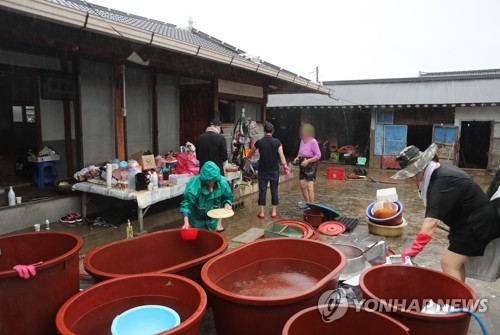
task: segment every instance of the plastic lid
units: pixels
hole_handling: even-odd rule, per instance
[[[334,221],[329,221],[322,223],[318,228],[318,230],[323,234],[331,236],[335,236],[343,233],[346,229],[345,225],[340,222]]]

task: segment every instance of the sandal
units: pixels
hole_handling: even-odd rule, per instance
[[[221,233],[225,231],[225,228],[221,228],[223,229],[217,229],[216,231],[217,233]]]
[[[277,212],[275,213],[271,213],[271,218],[273,219],[277,218],[279,214]]]
[[[262,213],[258,213],[257,217],[260,219],[265,219],[266,217],[266,215]]]

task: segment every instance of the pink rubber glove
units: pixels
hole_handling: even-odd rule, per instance
[[[414,257],[418,255],[432,239],[432,236],[426,233],[420,232],[419,232],[412,246],[412,247],[405,249],[401,255],[401,257],[404,264],[405,261],[407,256],[412,257]]]
[[[282,166],[284,170],[285,174],[285,178],[288,179],[290,175],[290,171],[288,167],[287,163],[282,163]]]
[[[33,263],[35,264],[25,265],[15,265],[13,269],[17,271],[19,278],[29,279],[31,274],[31,276],[36,276],[36,270],[35,266],[41,265],[44,262]]]

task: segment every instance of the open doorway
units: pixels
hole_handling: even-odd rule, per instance
[[[28,149],[36,150],[38,142],[37,115],[38,103],[36,99],[36,93],[38,89],[36,77],[18,73],[0,72],[0,186],[7,185],[19,185],[31,182],[32,177],[31,164],[27,164],[26,159]]]
[[[488,155],[490,148],[491,136],[492,122],[488,121],[462,121],[461,125],[460,146],[460,155],[459,166],[465,168],[486,169],[488,165]]]
[[[413,145],[417,147],[422,151],[431,145],[432,141],[432,137],[433,127],[432,125],[409,125],[407,129],[407,145]]]

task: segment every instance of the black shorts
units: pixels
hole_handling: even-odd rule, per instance
[[[315,181],[316,180],[317,168],[317,163],[311,163],[304,167],[300,164],[305,160],[310,158],[304,157],[299,157],[299,164],[300,168],[299,179],[301,180],[305,180],[309,182]]]
[[[458,254],[471,257],[482,256],[487,245],[493,240],[500,237],[500,227],[494,227],[488,234],[479,234],[471,227],[464,227],[450,231],[449,240],[450,246],[449,244],[448,250]]]

